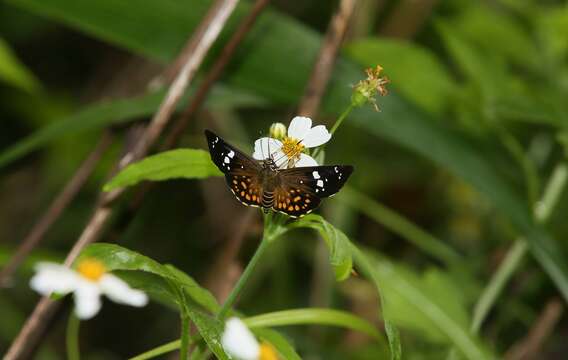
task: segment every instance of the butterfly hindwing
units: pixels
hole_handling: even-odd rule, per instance
[[[280,170],[281,180],[281,185],[275,190],[275,202],[272,208],[277,211],[283,212],[293,217],[300,217],[310,212],[319,206],[322,198],[331,196],[338,192],[345,183],[353,170],[353,166],[333,165],[331,166],[302,167],[284,170]]]
[[[263,190],[258,182],[256,177],[242,173],[240,174],[225,174],[226,181],[234,195],[235,195],[240,202],[248,206],[260,207],[261,206]]]
[[[303,216],[309,213],[319,206],[321,199],[312,192],[309,188],[302,185],[294,186],[291,184],[283,184],[275,189],[274,201],[273,206],[273,210],[284,213],[294,218]]]

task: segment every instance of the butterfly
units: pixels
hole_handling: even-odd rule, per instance
[[[293,218],[301,217],[311,212],[318,207],[323,198],[335,195],[345,183],[353,171],[353,167],[348,165],[335,165],[291,168],[292,169],[279,169],[273,158],[262,160],[256,160],[240,151],[209,130],[205,130],[211,157],[216,166],[224,173],[227,184],[233,193],[241,203],[248,206],[261,207],[266,213],[270,210],[284,213]]]

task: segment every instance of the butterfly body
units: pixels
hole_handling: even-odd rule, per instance
[[[272,158],[264,160],[256,160],[238,150],[210,131],[206,130],[206,135],[212,160],[224,174],[229,187],[240,202],[248,206],[262,207],[264,211],[272,210],[284,213],[292,217],[300,217],[313,211],[320,203],[322,198],[331,196],[338,192],[352,172],[354,167],[342,165],[303,167],[288,169],[279,169]]]

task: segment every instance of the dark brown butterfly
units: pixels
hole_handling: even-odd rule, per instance
[[[257,160],[243,153],[229,144],[209,130],[205,130],[211,157],[216,166],[225,174],[227,184],[239,201],[248,206],[262,207],[265,212],[271,209],[288,215],[295,218],[305,215],[317,208],[323,198],[331,196],[337,193],[345,183],[353,171],[353,166],[340,165],[305,167],[300,167],[288,169],[279,169],[272,158],[264,160]]]

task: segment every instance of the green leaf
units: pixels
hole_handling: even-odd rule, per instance
[[[393,323],[390,315],[385,307],[385,302],[383,295],[382,285],[380,281],[377,273],[367,256],[360,251],[358,247],[351,243],[350,245],[352,254],[358,269],[365,274],[377,289],[380,309],[389,345],[390,353],[390,360],[400,360],[402,357],[402,347],[398,330]]]
[[[0,168],[41,147],[63,136],[75,135],[84,132],[98,130],[114,124],[118,124],[149,116],[155,112],[161,102],[165,91],[158,91],[131,98],[106,101],[90,105],[75,113],[61,120],[40,129],[0,153]],[[212,90],[207,104],[220,108],[226,107],[230,108],[241,106],[263,106],[267,103],[259,97],[241,90],[235,91],[226,87],[218,86]],[[182,108],[187,102],[188,95],[179,102],[178,109]]]
[[[497,11],[486,4],[479,2],[474,2],[469,6],[465,6],[458,16],[452,20],[452,27],[454,30],[464,34],[467,38],[481,48],[487,53],[498,53],[505,57],[519,66],[536,68],[542,64],[539,60],[540,54],[529,34],[513,14],[505,11]]]
[[[301,360],[301,357],[295,352],[294,348],[286,338],[276,331],[266,328],[255,328],[253,331],[259,340],[267,342],[271,344],[279,354],[281,359],[292,360]]]
[[[155,1],[135,0],[123,1],[101,0],[94,2],[86,0],[9,0],[10,3],[21,6],[33,12],[59,21],[69,26],[80,28],[87,33],[116,45],[128,48],[136,52],[158,61],[165,62],[174,57],[185,43],[187,35],[191,33],[198,22],[203,16],[209,5],[208,1],[193,1],[189,2],[175,1]],[[168,23],[164,27],[159,23]]]
[[[224,329],[224,324],[218,319],[196,310],[189,309],[188,313],[192,321],[207,344],[209,348],[219,360],[230,360],[229,356],[225,353],[221,343],[222,334]]]
[[[379,64],[385,68],[385,73],[391,81],[392,87],[396,88],[404,96],[429,112],[441,113],[446,106],[451,94],[455,89],[455,83],[433,52],[412,42],[382,38],[369,38],[355,41],[347,45],[346,52],[355,60],[366,67],[373,67]]]
[[[352,121],[365,131],[402,145],[424,156],[468,182],[489,199],[497,209],[506,215],[518,230],[525,235],[533,253],[540,264],[554,281],[557,287],[568,302],[568,268],[563,256],[563,252],[544,229],[534,223],[532,214],[526,203],[519,194],[514,191],[514,187],[502,178],[490,159],[477,149],[482,149],[484,145],[468,138],[463,134],[452,130],[422,114],[422,118],[417,114],[412,114],[416,110],[407,104],[401,103],[397,105],[400,116],[396,118],[382,118],[378,122],[374,111],[367,109],[360,109]]]
[[[108,125],[131,120],[133,118],[144,116],[152,113],[157,107],[164,92],[147,94],[136,98],[102,102],[88,107],[60,121],[55,122],[41,129],[7,149],[0,153],[0,167],[4,166],[55,139],[61,136],[75,134],[89,130],[96,130]]]
[[[338,197],[338,200],[363,213],[372,219],[383,225],[390,230],[411,242],[417,247],[429,255],[449,265],[455,265],[463,261],[463,257],[453,249],[442,241],[430,234],[399,214],[360,192],[348,187],[344,187]]]
[[[144,180],[159,181],[179,178],[194,179],[201,179],[213,176],[222,176],[222,174],[213,163],[208,152],[203,150],[193,149],[175,149],[177,150],[166,151],[143,159],[130,165],[121,171],[104,186],[104,191],[109,191],[117,188],[135,185]]]
[[[352,269],[352,259],[350,249],[350,242],[347,236],[340,230],[336,228],[319,215],[313,214],[309,214],[292,223],[291,227],[304,227],[313,229],[318,231],[327,244],[330,254],[330,263],[334,268],[336,280],[341,281],[346,279],[350,276]]]
[[[262,314],[244,319],[244,321],[250,328],[263,327],[270,327],[306,324],[328,325],[346,328],[358,331],[366,334],[375,339],[380,340],[381,336],[376,327],[365,320],[350,313],[338,310],[321,308],[310,308],[306,309],[298,309],[286,310]]]
[[[185,291],[191,298],[196,303],[208,310],[214,312],[218,310],[219,306],[211,293],[197,284],[192,278],[170,265],[163,265],[155,261],[150,258],[128,249],[112,244],[100,243],[96,243],[88,246],[82,251],[78,261],[85,257],[99,259],[109,271],[122,270],[139,271],[151,273],[174,283]],[[161,283],[156,286],[163,286]]]
[[[422,277],[402,265],[396,265],[385,259],[374,256],[371,250],[366,249],[364,253],[357,249],[353,251],[356,263],[381,289],[387,297],[382,303],[384,316],[399,326],[420,331],[426,337],[438,342],[443,342],[454,345],[466,359],[487,359],[494,358],[469,331],[469,321],[462,293],[455,287],[449,277],[437,270],[430,270]]]
[[[521,199],[490,165],[490,159],[482,156],[478,150],[482,145],[470,142],[461,134],[448,129],[391,92],[388,96],[380,99],[382,112],[378,114],[366,109],[355,111],[349,121],[378,136],[414,150],[472,184],[492,201],[495,207],[508,216],[516,227],[527,236],[532,251],[542,267],[546,270],[564,296],[568,301],[568,276],[567,265],[549,235],[541,229],[535,227],[529,210]],[[181,47],[191,29],[201,17],[210,2],[203,0],[193,0],[189,3],[136,0],[123,3],[112,0],[85,1],[55,0],[9,0],[13,4],[18,4],[33,12],[45,15],[135,52],[164,61],[171,60]],[[233,85],[257,93],[274,102],[294,104],[301,95],[321,44],[321,36],[294,20],[270,11],[265,11],[241,47],[248,50],[232,60],[235,65],[226,78]],[[342,111],[351,94],[348,84],[353,84],[363,77],[362,70],[340,57],[337,62],[322,108],[322,112],[335,113]],[[235,19],[251,8],[249,4],[241,3],[237,8]],[[234,30],[234,21],[224,32],[225,36]]]
[[[8,43],[4,39],[0,38],[0,79],[7,83],[30,93],[37,92],[41,87],[40,83],[24,64],[21,63],[13,52]]]

